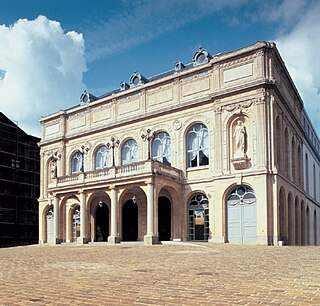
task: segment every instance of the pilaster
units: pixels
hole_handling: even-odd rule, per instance
[[[58,196],[54,196],[53,200],[54,204],[54,236],[53,243],[54,245],[59,244],[63,241],[62,240],[60,237],[59,232],[60,231],[59,226],[59,217],[60,219],[59,212],[59,198]]]

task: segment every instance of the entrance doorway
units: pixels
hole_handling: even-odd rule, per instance
[[[166,197],[163,196],[158,198],[158,227],[159,241],[170,241],[171,237],[171,204],[170,200]]]
[[[73,242],[76,242],[78,237],[80,237],[80,206],[76,206],[73,210],[72,217],[72,238]]]
[[[136,203],[135,204],[132,200],[128,200],[123,206],[122,211],[122,240],[125,241],[137,241],[138,237],[138,207]]]
[[[106,203],[99,203],[96,210],[95,234],[95,241],[100,242],[105,242],[108,240],[109,232],[109,209]]]
[[[244,186],[238,186],[230,192],[227,198],[227,230],[228,240],[230,243],[249,244],[255,244],[256,242],[257,229],[256,228],[256,198],[254,192],[250,187]]]
[[[197,241],[208,241],[209,235],[209,204],[208,199],[205,194],[199,193],[192,197],[189,203],[189,239]]]
[[[54,209],[50,208],[47,213],[46,217],[47,221],[47,243],[52,244],[54,240],[54,217],[53,210]]]

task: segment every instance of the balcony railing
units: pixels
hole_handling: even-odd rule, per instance
[[[178,180],[182,179],[182,171],[178,169],[172,167],[161,163],[157,161],[143,161],[130,164],[107,168],[101,169],[96,169],[96,170],[59,177],[53,180],[49,185],[49,189],[54,188],[73,186],[80,184],[84,184],[98,182],[102,181],[106,182],[109,181],[111,182],[116,179],[118,180],[125,179],[132,177],[160,175],[166,176]]]

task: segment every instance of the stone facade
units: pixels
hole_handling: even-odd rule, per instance
[[[173,70],[153,78],[146,79],[137,72],[130,78],[130,84],[122,83],[120,89],[98,98],[86,93],[82,96],[80,105],[42,118],[41,163],[41,192],[39,200],[39,242],[55,244],[65,242],[83,243],[133,241],[144,241],[145,245],[167,240],[185,241],[189,240],[238,243],[269,244],[306,244],[311,227],[307,228],[307,208],[320,217],[319,201],[309,203],[304,187],[303,149],[306,136],[301,119],[305,111],[300,97],[283,63],[274,43],[259,42],[254,45],[233,52],[211,56],[204,48],[195,53],[192,63],[187,65],[178,62]],[[315,237],[320,228],[314,226],[312,235],[314,244],[318,243]],[[314,158],[319,161],[319,151]]]

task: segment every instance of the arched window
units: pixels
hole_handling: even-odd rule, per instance
[[[311,244],[310,225],[311,225],[310,222],[310,213],[309,208],[307,205],[306,214],[307,223],[306,221],[307,240],[307,245],[310,245]]]
[[[208,130],[206,126],[202,124],[195,124],[188,130],[187,137],[187,167],[197,167],[207,165],[209,164],[209,143]]]
[[[292,137],[291,146],[291,177],[293,182],[297,181],[296,180],[296,156],[295,151],[296,153],[295,146],[295,142],[294,137]]]
[[[316,170],[314,162],[313,164],[313,183],[314,199],[316,199]]]
[[[308,159],[308,155],[306,152],[305,157],[305,179],[306,177],[305,185],[305,189],[308,194],[309,192],[309,172],[308,165],[309,167],[308,162],[309,164]]]
[[[197,193],[196,195],[192,197],[189,203],[189,239],[194,240],[207,241],[209,237],[209,204],[207,196],[201,193]]]
[[[302,176],[301,172],[302,166],[300,163],[300,162],[302,159],[301,147],[299,143],[298,148],[298,159],[297,163],[298,171],[298,183],[300,187],[302,184]]]
[[[96,169],[101,169],[105,168],[109,166],[109,149],[105,146],[101,146],[98,150],[96,154],[96,161],[95,163]]]
[[[138,146],[136,141],[132,139],[129,139],[129,140],[125,142],[122,148],[122,165],[133,163],[138,161]]]
[[[280,133],[276,135],[276,162],[278,169],[278,171],[281,167],[281,135]],[[279,117],[277,117],[276,122],[276,131],[281,131],[281,128],[280,121]]]
[[[285,129],[285,148],[284,146],[285,154],[285,166],[286,176],[289,177],[289,162],[290,158],[289,147],[289,134],[287,129]]]
[[[152,159],[160,162],[166,164],[171,165],[171,140],[169,134],[165,132],[160,132],[155,135],[152,145]]]
[[[83,170],[82,167],[82,159],[83,157],[80,152],[77,152],[73,155],[72,160],[72,173],[77,173],[82,171]]]

